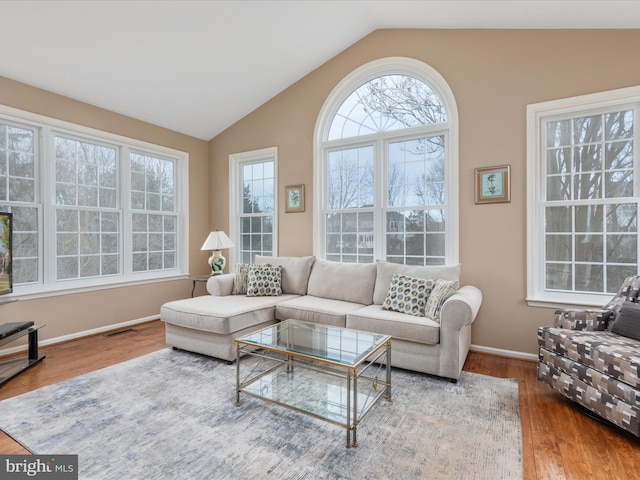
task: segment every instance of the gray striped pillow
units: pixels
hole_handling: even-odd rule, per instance
[[[435,321],[440,322],[440,310],[445,301],[457,291],[459,287],[459,281],[450,281],[439,279],[437,279],[434,284],[426,303],[425,312],[425,316]]]
[[[249,267],[252,265],[248,264],[239,263],[235,265],[235,274],[234,283],[232,291],[232,294],[247,294],[248,275]]]

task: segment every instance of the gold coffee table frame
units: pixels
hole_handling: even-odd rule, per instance
[[[391,336],[294,320],[286,320],[235,340],[237,348],[236,381],[236,406],[240,406],[240,393],[248,395],[345,428],[347,433],[346,448],[357,447],[357,425],[382,396],[391,402]],[[241,363],[243,357],[256,357],[259,361],[251,362],[251,370],[241,379]]]

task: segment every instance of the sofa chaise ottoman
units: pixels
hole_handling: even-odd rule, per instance
[[[295,319],[392,335],[392,366],[445,377],[454,380],[458,379],[471,344],[471,326],[482,303],[482,295],[479,289],[468,285],[451,292],[437,308],[437,316],[431,318],[382,309],[395,274],[458,286],[461,265],[445,266],[407,266],[381,261],[371,264],[344,263],[320,260],[310,257],[268,257],[256,256],[255,264],[282,265],[282,295],[270,297],[249,297],[244,294],[235,294],[236,274],[213,275],[207,282],[208,296],[169,302],[161,307],[161,320],[166,323],[167,344],[182,349],[209,355],[229,361],[235,360],[236,352],[234,338],[285,319]]]

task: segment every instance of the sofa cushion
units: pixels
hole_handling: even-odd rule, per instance
[[[284,294],[306,295],[309,277],[315,258],[314,256],[298,257],[277,257],[256,255],[255,260],[255,264],[263,264],[267,263],[271,265],[280,265],[283,267],[282,274],[282,290]]]
[[[436,266],[425,266],[403,265],[379,260],[376,264],[376,274],[375,287],[373,295],[373,303],[380,305],[384,302],[392,280],[394,273],[398,273],[419,278],[428,279],[459,280],[461,268],[461,264]]]
[[[281,320],[294,319],[341,327],[346,327],[346,317],[347,313],[362,308],[362,304],[355,303],[306,295],[283,302],[279,303],[276,307],[276,319]]]
[[[429,295],[434,284],[433,280],[421,279],[396,273],[393,277],[388,293],[382,305],[383,310],[393,311],[418,316],[425,317],[425,309]]]
[[[247,289],[246,294],[248,297],[263,296],[278,296],[282,295],[281,281],[282,265],[273,266],[267,265],[251,265],[248,270]]]
[[[354,329],[373,332],[381,334],[390,335],[394,338],[414,342],[430,345],[435,345],[439,343],[440,339],[440,325],[436,322],[425,317],[418,317],[411,315],[390,311],[383,310],[380,305],[371,305],[348,313],[347,318],[346,327]]]
[[[425,316],[435,321],[439,322],[440,311],[445,301],[458,291],[459,285],[458,280],[445,280],[439,279],[435,281],[425,306]]]
[[[640,304],[632,302],[626,301],[620,308],[611,327],[611,332],[627,337],[638,340],[640,340]]]
[[[317,297],[338,300],[365,305],[371,305],[373,296],[373,292],[376,276],[376,264],[345,263],[330,261],[316,260],[313,265],[309,279],[307,294]]]
[[[222,297],[209,296],[205,295],[197,297],[165,303],[161,308],[161,320],[172,324],[194,329],[212,332],[225,335],[271,320],[275,320],[275,305],[280,302],[296,298],[292,295],[286,295],[275,297],[248,297],[241,295],[230,295]]]
[[[554,327],[539,327],[538,332],[538,345],[553,353],[567,357],[584,365],[605,373],[636,388],[640,388],[640,341],[621,336],[610,332],[577,331]]]

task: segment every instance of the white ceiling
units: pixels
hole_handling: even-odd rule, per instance
[[[0,75],[202,139],[210,139],[314,69],[374,30],[382,28],[640,28],[640,1],[529,0],[357,1],[220,1],[6,1],[0,1]]]

